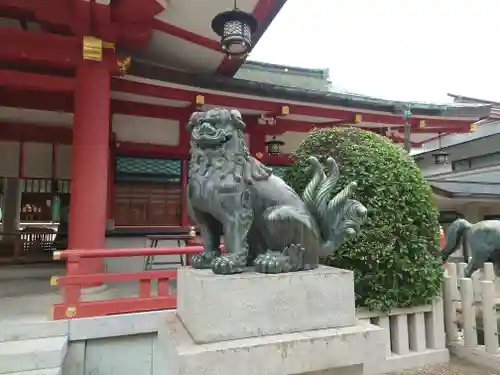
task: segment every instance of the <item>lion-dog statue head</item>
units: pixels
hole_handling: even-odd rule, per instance
[[[188,123],[187,128],[191,135],[191,164],[190,173],[207,174],[211,170],[220,174],[220,178],[222,179],[231,174],[237,182],[242,179],[251,185],[254,181],[267,179],[272,174],[272,170],[262,164],[251,156],[245,141],[243,131],[245,127],[241,114],[238,110],[230,110],[222,108],[214,108],[204,112],[197,112],[193,113]]]

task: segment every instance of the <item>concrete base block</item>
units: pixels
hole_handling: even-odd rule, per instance
[[[267,375],[312,374],[337,374],[362,375],[364,362],[373,362],[376,358],[385,359],[385,345],[382,329],[370,324],[360,324],[348,327],[273,335],[202,344],[197,344],[186,329],[175,312],[171,312],[167,316],[165,323],[159,332],[158,343],[163,349],[164,359],[157,362],[163,369],[163,373],[174,375],[180,374],[201,375]]]
[[[263,336],[351,326],[356,324],[353,272],[329,267],[321,267],[315,270],[273,275],[266,275],[250,272],[234,275],[215,275],[209,270],[197,270],[190,268],[181,268],[178,272],[178,315],[195,342],[204,343]]]

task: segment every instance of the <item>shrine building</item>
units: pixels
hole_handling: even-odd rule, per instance
[[[19,219],[49,221],[58,218],[60,206],[69,206],[69,249],[98,249],[104,247],[107,234],[166,232],[189,226],[184,197],[189,157],[189,135],[185,129],[187,121],[193,111],[218,107],[235,108],[241,112],[246,123],[245,135],[252,155],[281,173],[293,161],[290,156],[311,129],[336,126],[355,126],[378,133],[402,144],[406,133],[408,144],[414,149],[442,134],[469,133],[478,121],[493,116],[489,104],[461,103],[440,105],[391,101],[334,91],[327,85],[307,86],[298,81],[295,87],[287,82],[261,77],[269,72],[300,75],[301,69],[254,63],[254,68],[265,72],[254,76],[246,71],[238,78],[233,78],[244,62],[244,57],[230,57],[221,46],[221,39],[210,27],[216,14],[232,9],[233,1],[158,0],[120,1],[54,0],[50,2],[5,0],[0,2],[0,173],[3,178],[3,231],[17,230]],[[257,43],[284,4],[285,0],[237,0],[238,9],[253,15],[259,24],[252,36],[252,44]],[[85,272],[95,271],[101,266],[88,261]],[[403,115],[409,107],[412,116]]]

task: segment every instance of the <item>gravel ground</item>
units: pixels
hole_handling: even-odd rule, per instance
[[[498,372],[491,371],[479,368],[474,365],[454,357],[452,357],[449,364],[446,364],[430,366],[416,370],[390,374],[393,375],[499,375]]]

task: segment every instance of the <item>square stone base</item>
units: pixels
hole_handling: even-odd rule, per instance
[[[342,374],[355,375],[362,374],[363,364],[385,359],[385,343],[382,329],[367,323],[360,324],[349,327],[264,336],[197,345],[180,320],[175,312],[170,312],[160,330],[158,338],[159,357],[156,363],[164,374],[173,375],[187,374],[192,375],[285,375],[315,373],[323,375],[332,374]]]
[[[251,272],[233,275],[214,275],[211,270],[198,270],[190,268],[179,268],[178,273],[178,298],[177,307],[178,315],[196,343],[205,343],[253,337],[351,326],[356,324],[353,272],[346,270],[322,266],[314,270],[273,275],[267,275]]]

